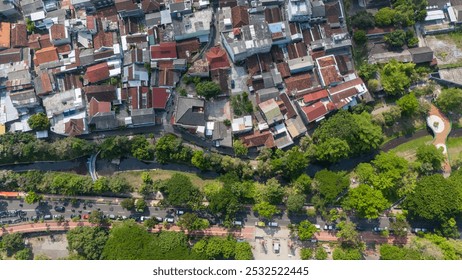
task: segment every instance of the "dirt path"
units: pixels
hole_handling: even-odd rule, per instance
[[[443,152],[445,156],[445,160],[443,164],[443,171],[445,176],[449,176],[451,172],[451,167],[449,163],[446,142],[448,136],[451,130],[451,124],[447,117],[437,108],[432,104],[431,105],[429,115],[427,119],[427,123],[429,127],[433,130],[434,134],[434,139],[433,144],[438,148],[443,147]]]

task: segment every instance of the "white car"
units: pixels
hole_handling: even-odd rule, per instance
[[[163,220],[166,221],[168,223],[174,223],[174,219],[170,217],[168,217]]]
[[[233,225],[238,226],[242,226],[243,222],[242,224],[242,221],[235,220],[237,221],[233,221]]]

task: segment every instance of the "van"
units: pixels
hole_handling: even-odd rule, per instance
[[[278,223],[276,222],[268,222],[268,224],[266,224],[270,227],[278,227]]]
[[[242,221],[235,220],[237,221],[233,221],[233,225],[236,226],[242,226]]]

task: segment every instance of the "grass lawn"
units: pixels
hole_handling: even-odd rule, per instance
[[[448,150],[449,158],[451,164],[455,162],[456,160],[461,159],[462,159],[462,137],[449,137],[447,141],[447,146]]]
[[[416,151],[418,147],[423,146],[421,145],[431,144],[433,140],[433,137],[429,135],[422,137],[419,138],[400,145],[390,151],[394,151],[397,155],[403,157],[408,160],[413,161],[415,160]]]
[[[155,181],[156,180],[165,180],[170,179],[173,174],[178,173],[185,175],[190,178],[193,184],[201,189],[207,184],[212,182],[215,180],[208,179],[204,179],[200,178],[197,174],[193,173],[156,169],[158,170],[145,170],[150,173],[151,178]],[[140,186],[142,182],[141,177],[142,171],[127,171],[116,173],[116,175],[124,178],[132,185],[135,190]]]

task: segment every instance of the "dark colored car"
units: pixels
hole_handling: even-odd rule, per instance
[[[64,212],[65,211],[65,207],[61,206],[55,206],[54,209],[55,211],[60,212]]]

